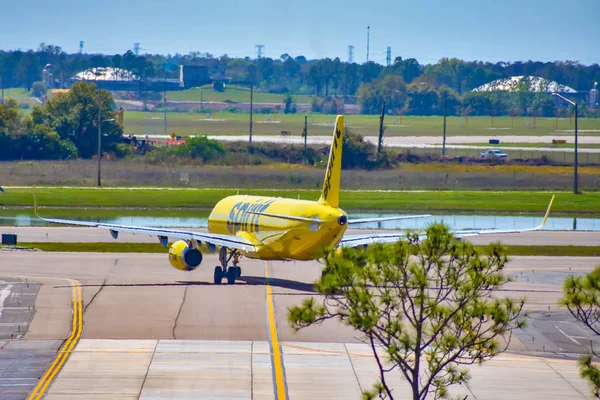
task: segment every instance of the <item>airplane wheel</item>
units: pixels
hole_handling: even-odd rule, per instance
[[[228,284],[235,284],[235,281],[237,277],[237,272],[236,268],[232,267],[229,267],[226,274]]]
[[[238,277],[238,279],[241,275],[241,267],[235,267],[236,273],[236,277]]]
[[[221,284],[222,280],[224,276],[222,267],[218,266],[216,266],[214,270],[214,284],[218,285]]]

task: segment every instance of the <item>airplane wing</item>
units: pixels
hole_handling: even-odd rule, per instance
[[[424,218],[431,217],[432,215],[427,214],[423,215],[413,215],[401,216],[385,217],[377,218],[379,217],[372,218],[350,219],[348,221],[348,225],[351,225],[367,223],[375,223],[389,221],[409,219]]]
[[[350,235],[344,235],[338,246],[341,247],[355,247],[369,245],[379,243],[394,243],[400,240],[404,240],[408,239],[407,233],[398,231],[397,232],[377,233]],[[458,238],[490,234],[499,234],[518,233],[541,230],[545,225],[549,215],[555,196],[553,195],[546,211],[543,221],[537,226],[533,228],[515,229],[510,229],[506,230],[498,229],[466,230],[459,230],[451,232]],[[419,234],[419,240],[422,240],[426,238],[425,234]]]
[[[186,240],[194,240],[214,245],[251,252],[256,250],[254,244],[248,240],[242,237],[234,235],[227,235],[198,232],[183,230],[121,225],[79,221],[60,219],[48,219],[40,217],[43,220],[51,223],[104,228],[110,230],[111,235],[116,239],[119,232],[127,232],[137,234],[146,234],[152,236],[157,236],[161,244],[166,247],[168,243],[168,238],[174,238]]]

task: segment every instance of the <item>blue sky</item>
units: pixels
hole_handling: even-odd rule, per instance
[[[600,63],[600,0],[439,0],[381,0],[374,2],[351,0],[257,0],[253,1],[215,0],[210,1],[196,0],[111,0],[97,1],[65,0],[31,0],[3,5],[0,29],[0,48],[5,49],[36,49],[40,43],[59,45],[69,52],[77,52],[80,39],[85,42],[85,51],[89,53],[122,53],[132,48],[134,42],[140,42],[145,52],[170,54],[194,51],[208,52],[215,55],[227,54],[233,57],[255,56],[255,44],[265,44],[265,56],[276,58],[285,53],[313,58],[336,57],[347,60],[348,45],[355,45],[355,62],[366,61],[366,27],[371,26],[370,59],[384,64],[387,45],[392,48],[392,56],[415,57],[423,64],[432,63],[443,57],[455,57],[467,60],[499,61],[534,60],[544,61],[573,60],[586,64]]]

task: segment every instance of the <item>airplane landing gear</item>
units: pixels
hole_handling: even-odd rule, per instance
[[[230,251],[230,254],[228,254],[228,249],[222,246],[219,253],[219,260],[222,266],[216,266],[214,272],[214,284],[221,284],[223,278],[227,278],[227,284],[235,284],[236,279],[241,276],[241,267],[238,266],[239,262],[239,255],[236,250]],[[229,261],[231,261],[231,258],[233,258],[232,266],[228,267]]]
[[[220,285],[222,281],[223,277],[223,271],[222,267],[218,266],[215,266],[214,273],[214,284]]]

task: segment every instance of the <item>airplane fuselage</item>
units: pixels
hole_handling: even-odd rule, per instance
[[[217,203],[210,215],[208,221],[208,229],[210,233],[236,235],[249,240],[256,246],[256,252],[243,252],[246,257],[270,260],[310,260],[316,258],[324,247],[334,248],[338,244],[347,228],[347,214],[342,210],[324,203],[312,201],[267,197],[238,195],[225,198]],[[313,220],[312,222],[278,218],[278,215],[292,218],[296,217]]]

